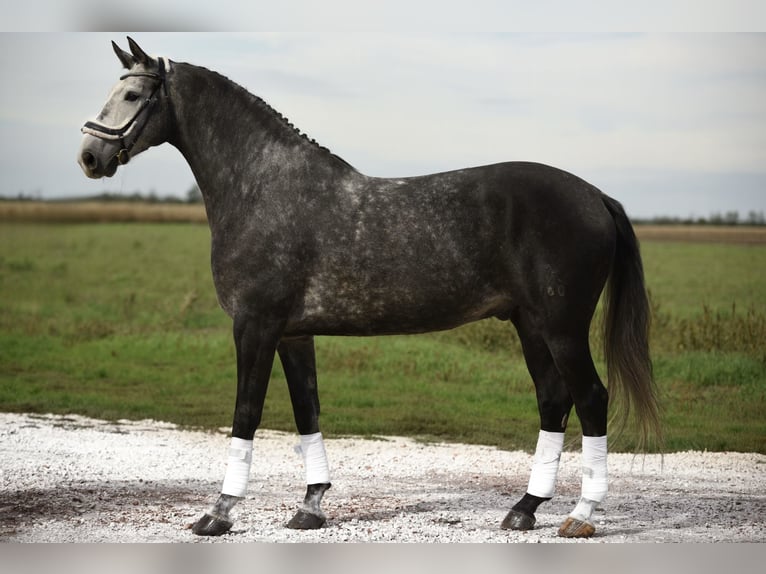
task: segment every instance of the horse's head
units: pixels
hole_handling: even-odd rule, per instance
[[[113,88],[106,103],[96,119],[85,123],[81,130],[84,135],[78,154],[78,162],[86,175],[91,178],[112,177],[119,164],[125,164],[132,157],[151,146],[156,146],[166,141],[171,120],[170,103],[167,93],[167,76],[170,70],[170,62],[163,58],[151,58],[132,39],[128,38],[131,53],[125,52],[112,41],[114,50],[121,63],[128,71]]]

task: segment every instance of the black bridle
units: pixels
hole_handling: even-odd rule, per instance
[[[114,155],[122,166],[130,160],[130,152],[138,140],[141,133],[148,122],[149,112],[159,101],[158,93],[161,87],[163,93],[167,96],[166,78],[169,65],[164,58],[158,58],[158,72],[130,72],[121,76],[120,81],[130,77],[146,77],[158,80],[148,98],[142,102],[132,117],[119,126],[108,126],[96,120],[86,122],[81,129],[82,133],[91,135],[98,138],[108,140],[119,140],[120,150]],[[138,121],[145,111],[147,112],[142,122]],[[132,140],[126,145],[127,136],[132,136]]]

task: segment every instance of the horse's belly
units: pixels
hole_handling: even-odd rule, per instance
[[[358,335],[411,334],[450,329],[466,323],[492,316],[505,314],[510,304],[508,298],[497,293],[483,292],[471,292],[457,293],[453,291],[438,293],[425,288],[415,294],[402,286],[390,285],[388,289],[370,289],[361,294],[353,290],[340,288],[330,296],[308,291],[302,304],[290,318],[286,330],[288,334],[340,335]]]

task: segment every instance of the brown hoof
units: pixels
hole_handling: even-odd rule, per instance
[[[562,524],[559,529],[558,534],[559,536],[569,538],[587,538],[592,536],[595,532],[595,527],[590,523],[579,520],[570,516]]]

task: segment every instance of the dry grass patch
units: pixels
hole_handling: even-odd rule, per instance
[[[126,202],[118,201],[102,202],[96,201],[56,202],[27,201],[1,201],[0,206],[0,221],[16,222],[63,223],[145,222],[207,222],[204,206],[200,204]]]
[[[766,227],[746,226],[689,225],[664,225],[642,224],[635,227],[636,234],[640,240],[657,241],[671,241],[744,244],[766,244]]]

